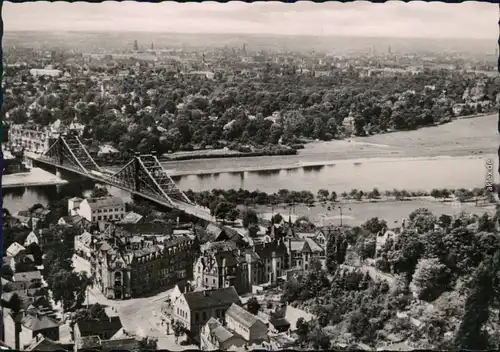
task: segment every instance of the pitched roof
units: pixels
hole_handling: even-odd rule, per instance
[[[92,210],[101,209],[101,208],[118,207],[124,207],[124,203],[122,199],[117,197],[111,196],[111,197],[89,198],[86,199],[87,202]]]
[[[7,248],[6,253],[9,253],[10,256],[15,256],[21,252],[22,251],[26,250],[26,248],[20,244],[16,242],[14,242]]]
[[[187,303],[191,310],[196,310],[220,306],[228,306],[234,303],[239,303],[240,299],[234,287],[230,287],[211,290],[190,292],[183,295]]]
[[[230,339],[234,336],[234,334],[222,326],[219,326],[212,330],[212,335],[220,342],[224,342]]]
[[[36,312],[29,312],[21,319],[21,324],[28,329],[32,331],[38,331],[53,328],[58,328],[60,324],[56,319],[52,317],[47,314]]]
[[[142,215],[136,213],[131,211],[132,212],[128,212],[121,221],[121,223],[125,223],[134,224],[138,223],[143,217]]]
[[[322,252],[323,250],[323,249],[314,239],[310,238],[305,238],[305,240],[309,247],[312,252]]]
[[[255,324],[255,323],[260,320],[254,315],[249,312],[243,308],[233,303],[226,312],[226,316],[230,316],[244,326],[248,328],[249,328]]]
[[[28,271],[30,272],[25,272],[15,273],[13,276],[13,281],[16,282],[30,282],[34,280],[41,280],[42,278],[40,271]]]
[[[33,338],[29,346],[24,349],[26,351],[40,351],[44,352],[59,351],[65,351],[60,344],[46,337],[41,334],[37,334],[37,336]]]
[[[105,340],[101,340],[101,351],[128,351],[130,352],[141,351],[141,347],[139,341],[132,337],[128,338],[125,338]]]
[[[271,258],[273,252],[275,252],[277,256],[282,256],[286,255],[287,251],[287,249],[284,243],[280,241],[272,241],[274,242],[258,244],[254,246],[254,251],[258,254],[260,258]]]
[[[81,336],[94,336],[99,332],[103,330],[110,330],[112,331],[111,335],[113,335],[117,332],[122,328],[122,324],[120,319],[118,316],[114,316],[107,319],[97,320],[93,320],[85,321],[81,320],[76,323],[77,324],[81,334]]]

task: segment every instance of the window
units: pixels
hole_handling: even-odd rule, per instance
[[[215,279],[212,280],[214,285],[215,285]]]
[[[99,222],[101,220],[101,216],[99,216],[97,218]]]
[[[203,321],[206,321],[207,317],[207,316],[206,312],[204,312],[202,313],[203,317]]]
[[[199,314],[197,311],[195,314],[195,320],[194,318],[195,322],[196,324],[199,320]]]

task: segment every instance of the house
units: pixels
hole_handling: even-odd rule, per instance
[[[40,271],[30,271],[26,272],[15,273],[13,276],[13,281],[14,287],[18,290],[25,290],[37,285],[42,285],[42,277]]]
[[[80,205],[83,201],[83,199],[78,197],[73,197],[68,200],[68,214],[71,216],[79,215],[78,214],[80,206]]]
[[[207,322],[202,328],[200,334],[200,349],[204,351],[212,351],[217,350],[226,351],[233,347],[240,347],[244,346],[246,342],[242,337],[235,334],[230,331],[223,326],[221,322],[212,317]]]
[[[92,236],[89,232],[85,231],[80,235],[76,236],[75,235],[74,244],[75,253],[83,258],[88,259],[90,259],[91,255],[92,237]]]
[[[26,251],[26,248],[18,243],[17,242],[13,242],[7,249],[6,252],[6,256],[13,257],[15,257],[22,252]]]
[[[243,254],[238,250],[231,250],[233,251],[207,252],[203,253],[197,260],[194,265],[193,277],[196,287],[201,288],[217,289],[232,286],[240,293],[249,292],[247,263]]]
[[[63,346],[63,345],[42,335],[43,334],[37,334],[30,343],[24,350],[27,351],[53,352],[60,351],[67,351]]]
[[[205,235],[202,241],[203,243],[207,242],[211,242],[224,241],[229,239],[229,238],[225,230],[215,224],[211,223],[209,223],[204,230],[205,234]]]
[[[74,215],[72,216],[65,216],[61,217],[58,221],[58,225],[65,226],[69,226],[74,227],[83,231],[84,230],[90,230],[91,224],[92,223],[85,218],[79,215]]]
[[[24,349],[30,345],[35,337],[39,334],[51,340],[55,341],[59,340],[59,321],[52,316],[52,313],[36,310],[23,311],[19,313],[8,312],[5,309],[4,314],[4,334],[6,344],[8,345],[13,349],[19,350]]]
[[[30,244],[35,243],[38,245],[39,245],[39,241],[37,236],[34,231],[31,231],[28,235],[24,242],[24,247],[28,247]]]
[[[259,272],[257,268],[252,266],[250,270],[254,269],[255,271],[250,274],[252,279],[257,275],[257,280],[252,281],[256,284],[269,283],[273,284],[277,282],[278,278],[282,276],[289,263],[289,254],[283,239],[282,239],[268,243],[264,243],[254,246],[254,252],[261,258],[262,270],[260,279],[258,276]]]
[[[121,221],[120,223],[125,224],[136,224],[140,222],[143,218],[143,216],[134,212],[131,211],[131,212],[126,213],[124,217]]]
[[[82,201],[79,208],[79,215],[83,217],[89,221],[95,223],[99,221],[118,221],[124,218],[125,214],[125,205],[122,199],[117,197],[109,196],[111,197],[89,198]]]
[[[81,344],[84,338],[91,337],[97,337],[101,340],[106,340],[111,339],[118,333],[123,329],[122,322],[118,316],[114,316],[107,319],[83,321],[81,320],[76,323],[73,330],[74,334],[74,340],[76,345]]]
[[[196,241],[186,236],[174,236],[161,237],[151,236],[121,236],[111,231],[109,238],[92,243],[91,258],[91,274],[95,276],[96,285],[108,299],[120,299],[140,296],[146,293],[153,292],[187,279],[192,275],[193,262],[197,255]]]
[[[229,287],[212,290],[189,292],[181,295],[174,304],[174,319],[184,325],[184,326],[194,338],[198,339],[200,330],[207,322],[212,317],[224,320],[227,309],[234,303],[240,304],[240,299],[234,287]]]
[[[314,239],[310,238],[306,238],[302,239],[294,240],[288,239],[288,244],[289,268],[298,267],[308,271],[311,259],[316,258],[320,260],[325,258],[325,249],[320,246],[316,243]]]
[[[226,317],[225,319],[227,328],[244,338],[247,343],[260,343],[268,340],[267,335],[268,329],[265,323],[256,316],[252,314],[240,306],[233,303],[226,312]]]
[[[4,261],[5,265],[7,265],[11,268],[13,272],[20,271],[32,271],[36,270],[35,259],[33,255],[29,254],[24,254],[27,252],[22,252],[14,257],[4,257]]]

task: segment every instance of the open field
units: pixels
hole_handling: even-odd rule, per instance
[[[312,207],[308,209],[306,205],[296,205],[292,214],[292,218],[303,215],[308,217],[313,223],[327,225],[331,224],[340,225],[340,213],[339,204],[342,208],[342,221],[344,225],[358,226],[371,218],[376,217],[386,220],[389,226],[393,226],[397,220],[398,224],[402,218],[407,218],[409,214],[418,208],[426,208],[433,212],[437,216],[444,214],[450,215],[457,214],[463,211],[480,215],[486,212],[493,213],[495,206],[477,207],[473,204],[460,204],[444,203],[436,201],[414,200],[409,201],[396,201],[352,203],[339,203],[336,208],[328,211],[327,206],[320,205]],[[274,208],[274,214],[279,213],[287,219],[290,211],[289,207],[282,206]],[[269,218],[272,211],[270,207],[257,207],[255,210],[265,218]]]

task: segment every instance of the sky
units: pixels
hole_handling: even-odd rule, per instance
[[[272,34],[293,35],[392,37],[498,39],[499,27],[499,6],[494,4],[469,1],[458,4],[447,4],[440,2],[413,1],[406,3],[395,1],[378,4],[362,1],[347,3],[330,2],[324,3],[315,3],[303,1],[293,4],[263,2],[247,3],[235,1],[223,4],[214,2],[190,3],[165,2],[153,4],[128,1],[119,3],[107,1],[99,4],[56,2],[38,2],[16,3],[4,2],[2,13],[5,31],[85,31],[128,32],[202,33]]]

